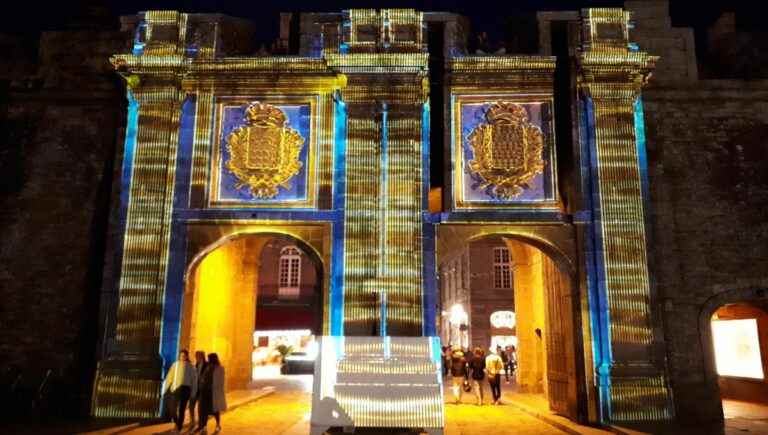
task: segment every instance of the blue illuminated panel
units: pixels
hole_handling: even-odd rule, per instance
[[[229,136],[237,129],[246,125],[244,118],[247,104],[230,106],[225,104],[221,112],[221,123],[218,150],[220,154],[218,161],[218,201],[222,202],[255,203],[273,203],[302,202],[308,199],[308,185],[309,157],[311,142],[311,104],[272,104],[284,112],[287,118],[286,126],[298,132],[304,140],[299,155],[301,166],[299,172],[288,181],[288,186],[279,186],[277,195],[271,198],[256,198],[247,185],[242,185],[242,181],[231,171],[226,166],[231,157],[227,145]]]

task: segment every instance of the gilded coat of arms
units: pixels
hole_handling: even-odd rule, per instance
[[[290,189],[290,181],[300,170],[302,166],[299,155],[305,140],[298,132],[287,125],[287,117],[281,109],[267,103],[253,102],[246,110],[244,119],[246,124],[234,130],[227,138],[227,148],[230,157],[225,167],[234,174],[239,181],[235,186],[238,189],[248,185],[255,198],[269,199],[278,195],[278,187]]]
[[[468,162],[470,172],[481,180],[480,189],[491,187],[491,195],[500,199],[509,200],[521,194],[535,176],[543,172],[544,162],[542,157],[544,142],[543,134],[540,128],[530,122],[525,108],[518,104],[507,102],[498,102],[490,106],[485,115],[487,122],[477,125],[469,135],[468,140],[473,152],[473,159]]]

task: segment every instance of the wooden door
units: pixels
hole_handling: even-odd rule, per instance
[[[546,295],[546,328],[544,332],[546,341],[547,365],[547,392],[550,409],[555,412],[575,420],[577,419],[577,394],[575,353],[573,336],[575,325],[573,319],[573,307],[570,277],[561,271],[555,263],[547,255],[542,256],[544,288]]]

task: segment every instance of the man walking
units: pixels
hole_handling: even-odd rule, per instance
[[[505,372],[507,373],[507,377],[511,374],[514,376],[514,372],[516,368],[516,348],[512,345],[508,345],[506,349],[507,362],[505,364]],[[507,378],[507,383],[509,383],[509,379]]]
[[[466,360],[460,347],[455,346],[451,355],[451,363],[450,370],[452,377],[452,387],[455,404],[461,404],[461,399],[463,387],[467,373],[466,366]]]
[[[500,405],[501,390],[500,387],[500,376],[501,372],[504,368],[504,364],[501,357],[497,354],[502,350],[499,346],[495,352],[491,351],[485,361],[485,367],[493,398],[493,405]]]
[[[506,383],[509,383],[509,370],[507,369],[508,357],[507,352],[504,351],[500,345],[497,345],[496,350],[496,355],[497,355],[501,358],[502,362],[504,365],[504,370],[506,379]]]
[[[179,354],[178,360],[174,362],[167,374],[163,386],[163,394],[166,395],[166,402],[169,407],[169,413],[175,425],[176,431],[181,431],[184,421],[187,404],[190,398],[196,394],[197,384],[197,374],[195,368],[189,360],[189,355],[187,349],[182,349]]]

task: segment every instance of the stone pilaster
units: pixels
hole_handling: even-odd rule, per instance
[[[583,34],[582,47],[578,55],[579,89],[587,107],[585,116],[589,117],[589,151],[591,155],[593,218],[598,299],[603,313],[607,307],[607,316],[600,316],[602,323],[594,332],[601,342],[601,352],[596,358],[596,371],[601,395],[602,419],[613,421],[665,420],[673,416],[662,349],[662,338],[654,328],[651,276],[648,268],[646,215],[647,199],[643,190],[644,162],[641,155],[643,139],[637,133],[643,118],[638,118],[640,92],[658,58],[632,48],[628,39],[629,13],[619,9],[589,9],[583,11],[582,24]]]
[[[106,353],[97,370],[92,411],[95,416],[124,417],[153,417],[159,408],[160,384],[163,363],[159,355],[159,347],[168,260],[181,103],[185,97],[174,74],[136,74],[122,58],[116,57],[111,61],[126,80],[130,99],[134,99],[135,113],[129,115],[129,124],[126,139],[126,164],[131,164],[130,181],[124,201],[125,216],[122,257],[114,335],[107,340]],[[147,13],[148,39],[143,56],[156,59],[174,59],[179,48],[181,14],[165,11]]]

